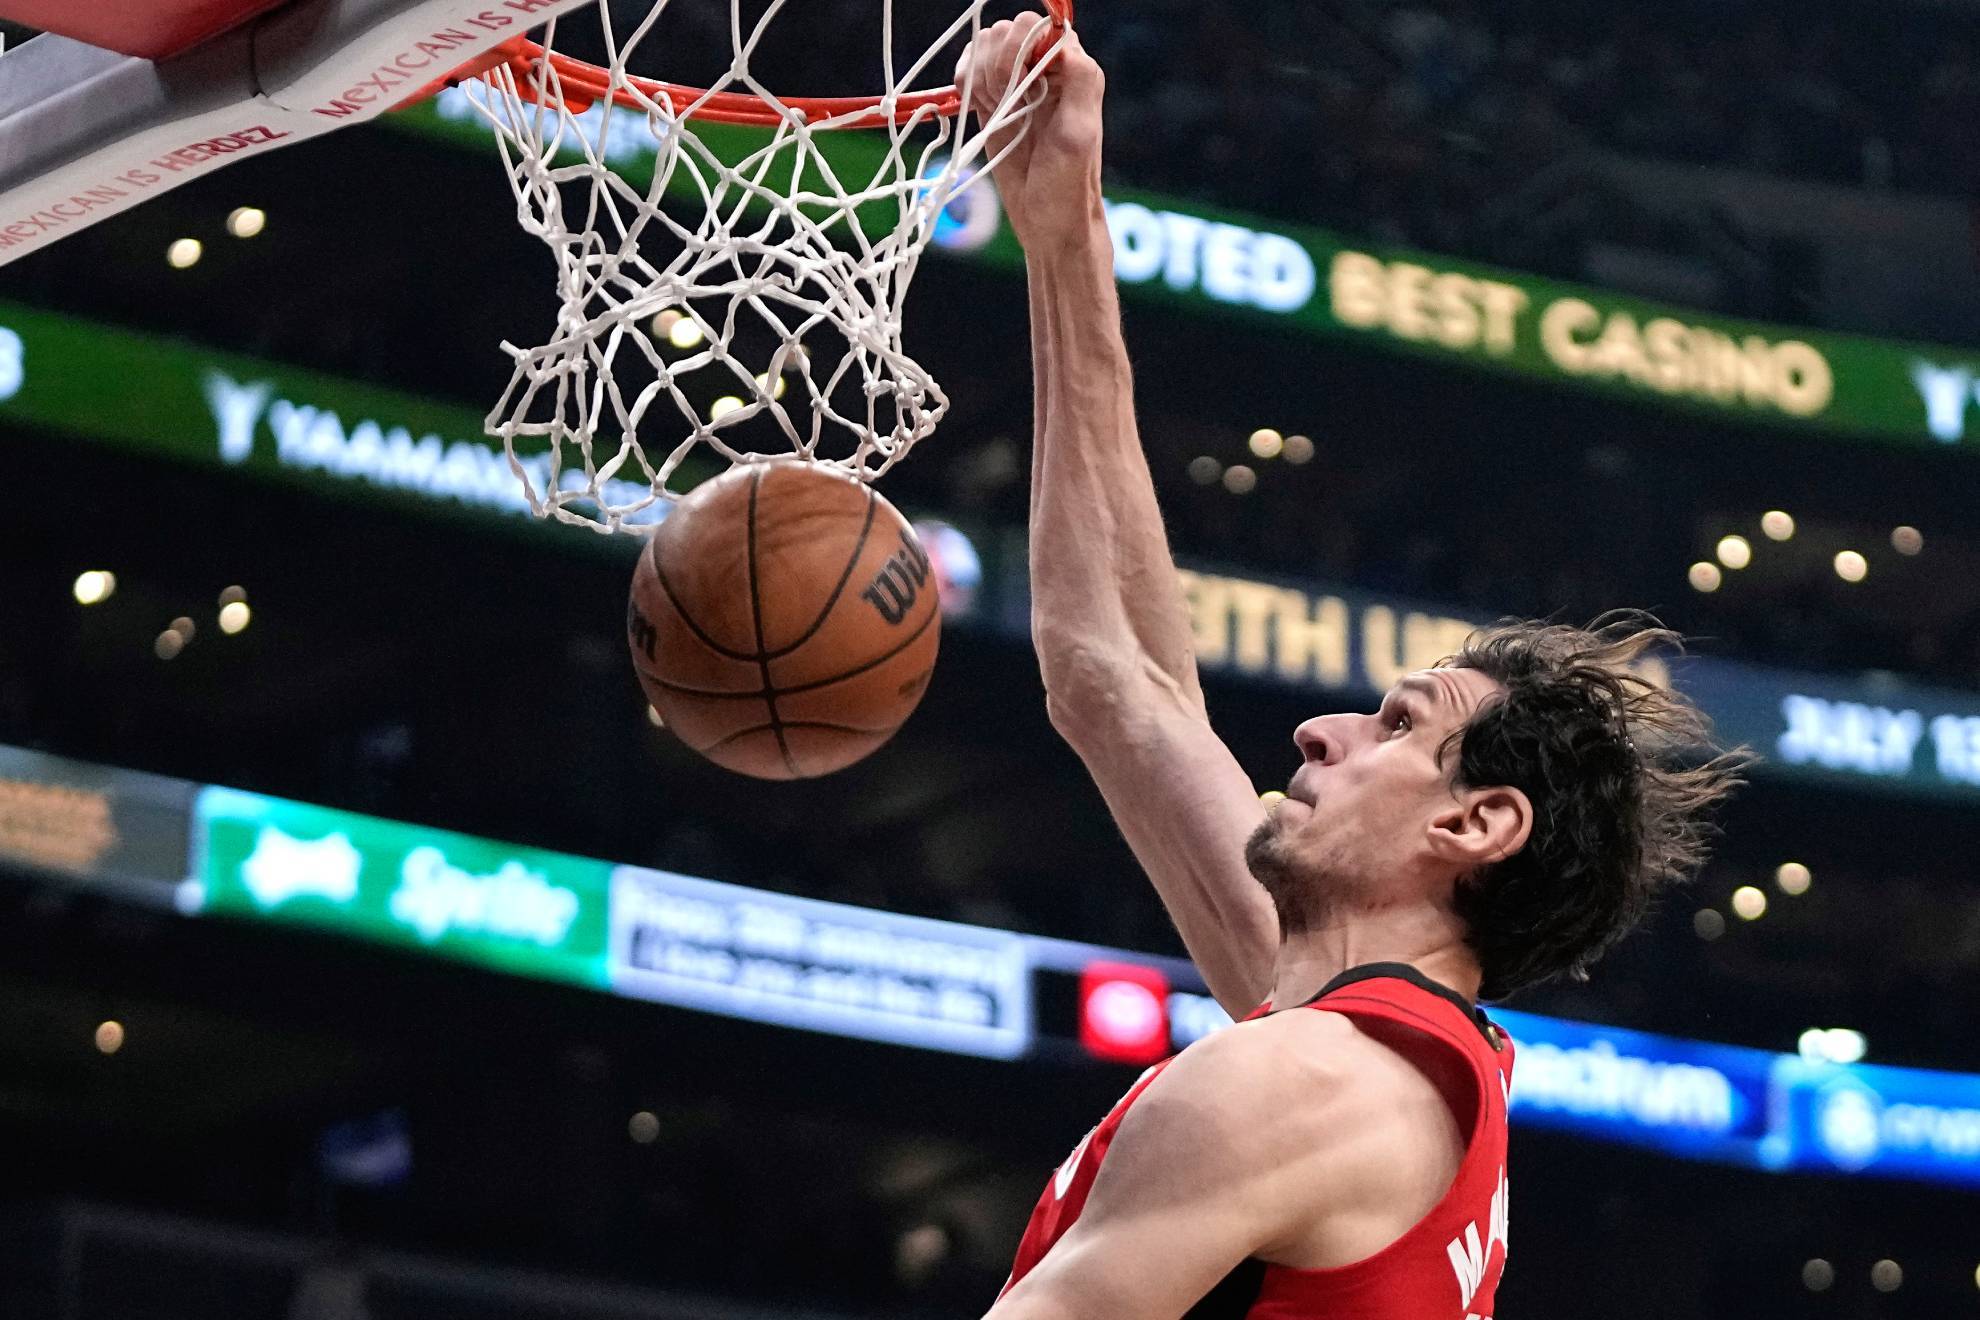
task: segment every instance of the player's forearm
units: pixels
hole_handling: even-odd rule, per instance
[[[1185,608],[1134,416],[1131,369],[1121,334],[1111,246],[1095,187],[1090,222],[1065,241],[1028,256],[1036,400],[1030,535],[1034,639],[1056,718],[1088,719],[1147,679],[1200,713],[1202,705]]]

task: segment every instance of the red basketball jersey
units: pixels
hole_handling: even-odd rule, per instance
[[[1489,1320],[1505,1258],[1508,1214],[1507,1103],[1513,1057],[1512,1043],[1478,1008],[1404,963],[1375,963],[1348,970],[1299,1008],[1345,1014],[1418,1063],[1441,1087],[1467,1137],[1466,1152],[1454,1182],[1442,1200],[1395,1242],[1357,1263],[1328,1269],[1295,1269],[1251,1259],[1240,1264],[1185,1315],[1193,1320]],[[1005,1293],[1038,1264],[1079,1216],[1112,1140],[1128,1110],[1168,1065],[1167,1060],[1150,1068],[1075,1149],[1051,1178],[1026,1228]]]

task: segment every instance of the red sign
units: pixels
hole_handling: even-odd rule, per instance
[[[1082,970],[1080,996],[1080,1041],[1088,1051],[1101,1059],[1141,1065],[1158,1061],[1169,1052],[1169,1025],[1167,1004],[1170,987],[1166,976],[1158,969],[1129,963],[1093,962]]]

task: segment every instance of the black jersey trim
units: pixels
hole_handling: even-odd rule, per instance
[[[1347,969],[1327,983],[1321,990],[1299,1006],[1307,1006],[1346,986],[1373,979],[1400,979],[1457,1007],[1496,1051],[1502,1048],[1500,1031],[1476,1004],[1455,990],[1430,978],[1413,965],[1397,962],[1375,962]]]

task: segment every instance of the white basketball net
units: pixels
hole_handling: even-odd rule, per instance
[[[613,84],[636,97],[638,108],[567,108],[556,70],[539,59],[525,79],[503,66],[469,92],[495,129],[524,227],[553,250],[560,307],[552,336],[539,347],[502,346],[516,361],[510,384],[488,419],[489,434],[501,438],[534,513],[606,531],[641,531],[682,493],[669,484],[700,445],[731,464],[791,452],[869,480],[887,471],[934,429],[948,408],[947,395],[901,345],[902,304],[919,258],[950,203],[995,161],[983,159],[991,134],[1028,116],[1047,43],[988,118],[946,119],[923,107],[896,125],[895,103],[913,89],[929,89],[931,65],[982,29],[985,0],[971,0],[940,38],[908,63],[895,63],[893,0],[877,0],[885,25],[883,127],[851,129],[885,139],[877,167],[849,178],[820,151],[820,134],[876,119],[873,110],[808,120],[750,74],[750,55],[786,2],[775,0],[746,24],[739,0],[728,0],[734,63],[709,92],[752,92],[779,115],[759,146],[726,163],[703,140],[692,114],[707,98],[678,105],[627,82],[626,64],[671,1],[660,0],[621,38],[604,0],[598,6]],[[642,192],[607,163],[626,152],[626,135],[650,135],[655,172]]]

